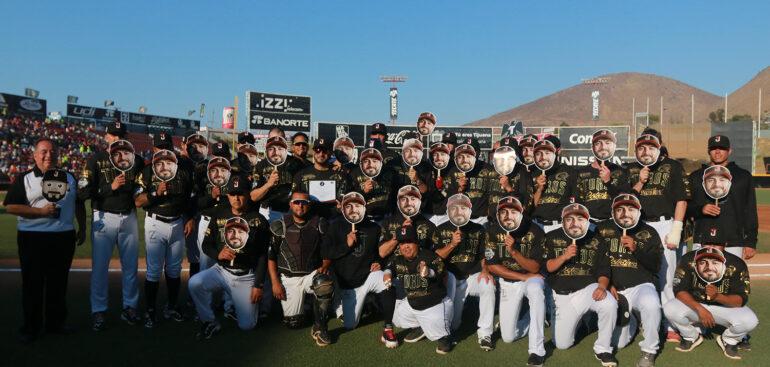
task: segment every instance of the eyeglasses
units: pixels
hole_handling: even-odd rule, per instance
[[[294,200],[293,200],[289,203],[296,205],[304,205],[308,206],[310,205],[310,201],[309,200],[301,199],[296,199]]]
[[[294,142],[293,145],[295,146],[299,146],[303,147],[301,146],[307,147],[308,145],[308,143],[306,142]]]

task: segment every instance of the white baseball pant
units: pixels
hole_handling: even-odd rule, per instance
[[[544,292],[545,282],[541,277],[533,277],[524,281],[514,282],[500,281],[500,306],[499,317],[501,336],[504,342],[509,343],[529,335],[529,344],[528,353],[545,357],[544,338],[545,300]],[[529,302],[529,314],[519,319],[522,302],[525,296]]]
[[[593,283],[577,291],[564,295],[553,293],[556,309],[556,318],[552,328],[554,345],[559,349],[569,349],[574,343],[576,329],[584,314],[591,310],[598,314],[598,336],[593,348],[595,354],[606,353],[612,353],[613,349],[611,344],[613,331],[615,327],[617,316],[617,302],[610,292],[606,290],[606,297],[600,301],[594,301],[593,292],[598,288],[598,283]]]
[[[317,271],[315,270],[309,274],[303,276],[289,277],[281,274],[281,282],[285,290],[286,300],[282,300],[281,303],[284,317],[296,316],[303,313],[304,298],[306,293],[307,294],[315,295],[312,288],[312,281]]]
[[[451,325],[452,330],[457,330],[462,322],[462,315],[465,299],[469,296],[479,297],[479,319],[477,323],[478,329],[477,333],[479,338],[491,336],[494,328],[495,298],[496,289],[494,284],[490,281],[483,280],[479,282],[480,271],[471,275],[464,280],[458,281],[455,276],[450,277],[447,285],[448,293],[452,300],[454,308]]]
[[[203,215],[201,215],[198,223],[196,240],[199,251],[200,256],[199,261],[201,271],[207,269],[212,266],[216,263],[216,259],[212,259],[203,252],[202,246],[205,236],[207,230],[211,220],[211,217]]]
[[[354,289],[343,289],[339,292],[341,299],[342,309],[344,317],[344,327],[347,329],[354,329],[359,323],[367,294],[372,293],[379,293],[387,289],[383,281],[383,271],[376,271],[369,274],[364,284]]]
[[[436,227],[448,221],[448,216],[445,214],[434,214],[428,218],[432,223],[436,225]]]
[[[450,325],[453,309],[452,301],[446,296],[440,303],[424,310],[414,310],[409,304],[406,298],[397,301],[393,318],[394,326],[404,329],[415,328],[420,327],[429,340],[434,341],[450,335]]]
[[[230,295],[235,309],[239,328],[243,330],[250,330],[256,326],[258,319],[258,304],[251,304],[251,292],[253,287],[254,277],[253,273],[237,276],[229,272],[219,265],[215,265],[194,275],[188,282],[188,288],[195,305],[199,317],[202,322],[211,322],[215,320],[215,316],[211,306],[213,293],[221,291]]]
[[[666,243],[666,236],[670,231],[674,219],[665,220],[662,216],[658,222],[646,222],[658,232],[664,250],[663,252],[662,263],[658,275],[660,294],[660,300],[663,305],[676,298],[673,292],[673,280],[678,259],[680,256],[681,243],[676,249],[669,249]],[[668,322],[664,320],[664,327],[670,330],[672,330]]]
[[[198,231],[194,230],[189,236],[185,237],[185,245],[188,262],[191,264],[200,263],[201,248],[197,244],[198,242],[197,237]],[[192,218],[188,218],[187,216],[183,216],[183,220],[186,225],[188,220],[193,219],[193,220],[197,226],[199,222],[199,215]]]
[[[756,328],[758,324],[758,319],[754,312],[749,308],[745,306],[741,307],[730,307],[701,304],[711,313],[716,323],[726,328],[722,335],[724,342],[729,345],[736,345],[742,340],[744,336]],[[663,309],[666,316],[673,325],[679,330],[681,337],[689,341],[695,341],[702,330],[694,324],[700,324],[700,319],[697,312],[677,299],[675,299],[665,304]]]
[[[92,220],[92,266],[90,292],[91,313],[108,310],[108,273],[109,265],[115,245],[117,244],[121,265],[123,307],[137,308],[139,295],[137,274],[139,241],[136,210],[124,215],[115,214],[94,210]]]
[[[145,236],[146,252],[147,280],[154,282],[159,282],[165,267],[165,272],[168,277],[177,278],[181,277],[181,267],[184,254],[185,239],[184,234],[184,221],[180,218],[170,223],[166,223],[146,215],[144,228]]]
[[[652,283],[645,283],[617,292],[624,295],[628,301],[630,310],[637,313],[632,312],[630,321],[626,326],[620,327],[616,327],[613,333],[613,338],[612,345],[620,349],[625,348],[633,339],[639,327],[639,317],[643,328],[643,340],[638,344],[642,351],[647,353],[656,354],[658,349],[659,341],[659,335],[658,333],[662,315],[661,305],[659,295],[655,287]]]

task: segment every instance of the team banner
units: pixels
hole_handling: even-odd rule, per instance
[[[592,95],[592,120],[594,121],[598,121],[599,119],[599,92],[598,90],[594,90],[591,95]]]
[[[391,88],[390,91],[389,95],[390,99],[390,117],[392,121],[396,120],[398,116],[398,104],[397,99],[398,93],[397,88]]]
[[[268,130],[277,126],[282,128],[287,131],[298,131],[309,132],[311,124],[311,97],[307,96],[299,96],[247,91],[246,95],[247,103],[247,116],[249,123],[249,129],[262,130]]]
[[[357,147],[362,147],[365,143],[369,136],[370,129],[370,125],[357,123],[325,122],[318,122],[316,130],[319,138],[322,137],[333,141],[342,136],[346,136],[353,140]],[[445,132],[454,132],[459,140],[470,137],[477,138],[481,149],[490,150],[493,144],[492,127],[462,127],[454,126],[448,127],[436,126],[431,135],[428,144],[441,141],[441,138]],[[400,149],[404,142],[404,136],[409,132],[415,132],[417,127],[410,125],[387,125],[387,132],[386,147],[394,149]]]
[[[123,123],[128,123],[172,127],[197,130],[200,126],[200,121],[196,120],[184,119],[160,116],[120,111],[114,109],[68,104],[67,107],[67,115],[70,117],[76,117],[86,119],[92,119],[104,121],[119,121]]]
[[[12,114],[21,114],[28,115],[47,116],[47,104],[45,99],[34,98],[10,94],[4,93],[0,93],[0,110],[5,113]]]
[[[612,131],[616,139],[616,146],[614,154],[610,161],[616,164],[622,164],[621,158],[629,155],[629,137],[630,131],[628,126],[600,126],[596,127],[558,127],[558,136],[561,142],[561,151],[567,155],[561,158],[562,163],[570,165],[589,165],[595,159],[592,147],[592,137],[595,132],[602,129]]]

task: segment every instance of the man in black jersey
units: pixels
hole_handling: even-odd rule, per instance
[[[299,162],[293,159],[288,159],[286,151],[288,147],[287,141],[278,135],[267,139],[266,144],[266,158],[257,163],[252,179],[254,188],[249,195],[253,202],[261,202],[260,213],[271,222],[280,218],[289,211],[288,199],[292,186],[294,176],[301,168]]]
[[[323,138],[318,138],[315,143],[313,149],[314,165],[298,171],[294,176],[292,187],[292,192],[299,191],[309,193],[311,199],[316,202],[314,205],[318,215],[330,220],[339,217],[339,212],[337,209],[337,204],[344,194],[350,191],[351,185],[349,178],[345,173],[332,170],[329,164],[329,160],[332,150],[333,141]]]
[[[614,153],[616,140],[614,133],[606,129],[602,129],[595,132],[592,136],[592,148],[595,158],[590,165],[578,169],[577,186],[577,201],[586,206],[592,215],[591,223],[599,223],[611,219],[611,202],[618,194],[630,190],[627,186],[628,179],[626,170],[620,166],[611,162],[611,158]]]
[[[532,166],[532,175],[535,185],[535,191],[533,201],[535,207],[532,215],[534,220],[548,233],[561,227],[561,212],[564,206],[574,201],[577,178],[577,174],[574,168],[560,162],[559,158],[561,153],[560,140],[555,136],[551,135],[533,145],[534,157],[537,164]],[[539,167],[547,168],[545,171]]]

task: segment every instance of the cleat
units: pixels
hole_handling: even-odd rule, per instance
[[[107,329],[107,325],[106,321],[105,312],[102,311],[93,313],[93,319],[92,330],[97,332],[106,330]]]
[[[637,362],[637,367],[654,367],[655,358],[655,354],[651,353],[643,352],[640,358]]]
[[[721,335],[719,335],[715,338],[717,343],[722,350],[724,355],[728,358],[735,360],[739,360],[742,359],[741,355],[739,354],[737,345],[730,345],[725,343]]]
[[[148,310],[144,317],[145,321],[145,325],[144,323],[145,328],[155,328],[159,326],[159,322],[158,321],[154,310]]]
[[[141,318],[137,315],[136,310],[135,308],[131,307],[124,307],[122,311],[120,316],[121,320],[125,321],[128,325],[134,325],[140,322]]]
[[[183,315],[175,308],[167,308],[169,307],[163,309],[163,315],[164,319],[169,319],[178,322],[183,322],[185,319]]]
[[[527,366],[543,367],[545,359],[544,356],[540,356],[536,354],[530,354],[529,358],[527,362]]]
[[[388,348],[394,348],[398,347],[399,343],[392,329],[393,328],[384,328],[383,331],[382,335],[380,338],[380,342],[383,344]]]
[[[696,348],[698,346],[703,342],[703,337],[699,334],[698,337],[695,341],[689,341],[683,338],[682,339],[679,345],[675,348],[677,351],[684,352],[689,352]]]
[[[230,308],[224,311],[223,315],[225,318],[233,320],[233,321],[237,321],[237,316],[235,312],[234,308]]]
[[[616,358],[610,353],[598,353],[600,354],[595,354],[596,359],[599,360],[604,367],[613,367],[617,366],[618,362]]]
[[[443,355],[449,353],[452,349],[454,345],[453,341],[452,341],[450,336],[446,336],[438,340],[438,344],[436,348],[436,353]]]
[[[666,342],[679,343],[683,340],[682,339],[680,335],[674,331],[670,330],[668,332],[667,331]]]
[[[477,339],[480,345],[480,348],[485,351],[490,351],[494,350],[494,345],[492,341],[490,336],[486,336],[482,338]]]
[[[326,330],[323,330],[317,329],[315,325],[311,328],[311,335],[316,342],[317,345],[322,347],[327,346],[331,344],[331,340]]]
[[[416,328],[410,329],[409,333],[406,336],[404,340],[407,343],[414,343],[419,341],[425,338],[425,334],[420,327]]]
[[[211,322],[206,322],[202,324],[200,331],[196,335],[197,340],[206,340],[210,339],[217,333],[221,331],[221,325],[216,321]]]

